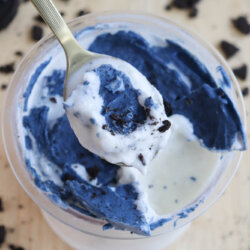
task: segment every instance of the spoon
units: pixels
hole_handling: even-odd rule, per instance
[[[74,37],[72,33],[63,19],[61,15],[51,0],[31,0],[31,1],[50,28],[63,48],[65,52],[67,62],[67,66],[64,85],[63,93],[64,101],[70,94],[75,86],[69,86],[69,80],[74,73],[80,69],[85,65],[96,59],[102,58],[105,59],[104,57],[110,58],[110,56],[106,56],[101,54],[94,53],[82,48]],[[123,61],[122,60],[115,58],[112,59],[116,60]]]
[[[65,52],[67,61],[67,67],[63,91],[64,106],[69,122],[81,145],[96,154],[110,162],[116,164],[123,166],[133,166],[142,171],[150,162],[161,148],[163,148],[168,138],[169,133],[160,133],[152,124],[152,118],[157,126],[166,126],[162,123],[166,122],[166,116],[162,97],[156,88],[148,82],[145,76],[141,74],[138,70],[128,63],[118,58],[91,52],[82,48],[76,40],[51,0],[31,0],[44,20],[48,25],[62,46]],[[102,66],[103,65],[115,68],[129,76],[135,91],[141,92],[137,96],[138,101],[148,115],[146,121],[139,129],[128,135],[118,133],[115,137],[110,130],[105,129],[106,123],[100,115],[100,111],[95,108],[98,103],[99,96],[98,81],[94,73],[94,80],[87,86],[83,86],[84,74],[92,79],[93,77],[89,72],[95,70],[96,65]],[[155,104],[150,111],[146,104],[146,99],[152,99]],[[99,118],[98,124],[87,124],[85,123],[92,120],[94,115]],[[83,92],[87,93],[88,87],[91,94],[84,96]],[[120,122],[120,118],[115,117],[116,122]],[[99,103],[98,108],[103,106]],[[90,98],[95,95],[97,98]],[[150,116],[151,111],[153,112]]]

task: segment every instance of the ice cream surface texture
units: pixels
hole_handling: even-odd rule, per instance
[[[168,223],[176,225],[177,221],[189,216],[209,194],[209,187],[220,170],[224,155],[233,150],[246,150],[246,141],[241,120],[233,102],[230,80],[222,66],[215,63],[208,65],[206,56],[196,44],[192,44],[162,35],[157,36],[156,30],[144,29],[138,26],[124,23],[113,23],[111,24],[102,24],[83,30],[77,34],[77,38],[82,46],[92,51],[120,58],[134,66],[144,75],[157,91],[146,92],[145,98],[141,99],[136,87],[128,74],[123,75],[115,65],[103,64],[88,73],[79,88],[87,91],[85,98],[89,98],[88,91],[91,91],[93,77],[97,80],[99,91],[95,97],[100,103],[99,107],[103,107],[97,117],[89,117],[82,121],[93,128],[96,122],[100,123],[99,127],[107,125],[106,129],[90,131],[89,139],[98,140],[98,136],[106,136],[115,140],[121,135],[132,135],[139,127],[148,126],[150,119],[145,110],[146,106],[153,112],[162,112],[162,101],[164,105],[165,114],[171,125],[171,131],[166,145],[150,163],[146,175],[141,174],[136,168],[122,167],[108,162],[81,146],[69,123],[65,110],[74,116],[81,101],[73,107],[70,99],[64,103],[62,97],[65,68],[64,54],[59,46],[52,49],[38,62],[30,73],[30,78],[23,96],[24,103],[19,108],[18,126],[21,144],[27,167],[36,185],[52,199],[61,209],[73,210],[93,218],[98,218],[106,222],[104,229],[113,228],[126,230],[143,235],[151,235],[152,231]],[[102,71],[107,69],[121,76],[117,80],[105,85],[105,79],[101,78]],[[136,109],[134,120],[121,127],[118,117],[123,113],[126,120],[126,111]],[[153,125],[156,129],[155,139],[164,134],[158,132],[160,124],[164,121],[159,121],[159,125]],[[124,101],[123,97],[128,93],[130,98]],[[124,153],[124,161],[130,161]],[[159,109],[153,110],[156,103]],[[130,146],[126,141],[123,146]],[[145,145],[148,151],[148,140]],[[124,78],[129,85],[124,84]],[[112,129],[115,135],[110,134]],[[173,213],[177,213],[174,218]]]
[[[151,85],[143,75],[128,63],[109,57],[105,57],[96,59],[85,65],[70,78],[69,84],[75,86],[71,93],[64,104],[65,110],[71,126],[82,146],[111,163],[123,166],[136,167],[142,172],[145,172],[147,166],[160,150],[165,147],[169,137],[171,124],[167,118],[165,111],[162,97],[156,88]]]

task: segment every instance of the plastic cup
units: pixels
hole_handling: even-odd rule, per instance
[[[241,160],[242,152],[231,152],[226,154],[221,163],[220,167],[201,195],[187,205],[188,208],[203,198],[203,201],[187,218],[179,219],[177,225],[174,221],[180,211],[176,211],[170,215],[174,220],[154,231],[152,237],[145,237],[118,230],[112,230],[103,231],[102,227],[106,222],[102,220],[93,218],[80,214],[75,211],[70,209],[64,210],[55,205],[48,197],[35,186],[26,166],[21,147],[18,141],[18,132],[17,125],[19,108],[22,107],[24,101],[22,95],[27,85],[36,64],[42,61],[45,54],[50,52],[58,44],[54,36],[49,35],[34,46],[21,62],[12,79],[5,100],[2,121],[2,130],[5,149],[9,162],[16,177],[23,188],[27,193],[42,210],[45,218],[54,231],[65,241],[75,249],[129,249],[160,249],[164,248],[180,236],[186,229],[188,224],[205,211],[220,197],[234,176]],[[106,12],[104,13],[93,14],[78,18],[70,22],[69,25],[73,32],[77,32],[87,27],[102,23],[119,23],[124,22],[128,24],[138,25],[147,29],[155,29],[155,34],[164,35],[169,38],[174,39],[178,38],[185,45],[196,46],[194,53],[209,69],[222,65],[228,74],[232,84],[232,88],[227,90],[237,108],[246,129],[246,119],[244,103],[238,83],[228,65],[219,53],[206,41],[201,38],[196,34],[167,19],[145,14],[138,13],[116,12]]]

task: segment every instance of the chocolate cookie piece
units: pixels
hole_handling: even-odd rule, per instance
[[[22,247],[11,244],[8,245],[8,246],[10,250],[26,250]]]
[[[34,25],[31,30],[31,36],[34,41],[39,41],[43,36],[43,30],[40,26]]]
[[[35,16],[34,19],[35,20],[40,23],[45,23],[45,22],[42,17],[39,15],[39,14]]]
[[[242,88],[241,92],[242,90],[242,95],[245,97],[249,95],[249,88],[247,87],[246,87]]]
[[[198,14],[198,8],[197,10],[196,5],[201,1],[199,0],[173,0],[169,3],[171,4],[166,5],[165,8],[167,10],[171,10],[173,6],[179,9],[185,9],[190,10],[189,15],[190,18],[193,18],[197,16]]]
[[[237,18],[232,20],[233,25],[234,25],[237,30],[244,34],[250,34],[250,25],[246,17],[244,16],[240,16]]]
[[[192,18],[196,17],[198,14],[198,9],[195,7],[193,7],[189,13],[189,17]]]
[[[199,2],[201,1],[199,0],[173,0],[172,3],[172,5],[178,8],[182,9],[186,9],[195,7],[195,5]]]
[[[90,11],[85,9],[80,10],[78,11],[76,16],[79,17],[90,13]]]
[[[15,54],[16,56],[21,57],[23,56],[23,52],[21,51],[16,51]]]
[[[0,212],[3,212],[4,211],[3,206],[2,198],[0,196]]]
[[[6,229],[4,225],[0,225],[0,248],[1,246],[5,241],[6,235]]]
[[[158,128],[158,131],[162,133],[166,132],[171,126],[171,125],[170,121],[166,120],[164,122],[163,120],[163,125],[162,126]]]
[[[14,62],[13,62],[11,63],[10,63],[0,66],[0,73],[9,74],[9,73],[13,73],[14,71]]]
[[[244,64],[241,66],[233,69],[234,74],[240,79],[242,80],[246,80],[247,76],[247,66],[248,65]]]
[[[19,4],[20,4],[19,0],[0,0],[0,30],[4,29],[9,25],[16,15],[18,10]]]
[[[227,41],[223,40],[222,40],[219,45],[224,54],[227,59],[228,59],[234,56],[239,50],[240,49],[233,44]]]
[[[142,156],[144,155],[140,153],[138,156],[138,157],[144,167],[146,165],[144,156]]]
[[[1,84],[1,90],[3,91],[7,89],[7,84]],[[0,211],[1,211],[1,210],[0,209]]]

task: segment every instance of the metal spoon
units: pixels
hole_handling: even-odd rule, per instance
[[[75,86],[70,86],[69,84],[71,76],[79,70],[85,65],[94,60],[100,58],[105,58],[103,57],[112,58],[109,56],[103,55],[101,54],[93,53],[82,48],[74,37],[72,33],[63,19],[61,15],[51,0],[31,0],[31,1],[37,9],[40,14],[44,20],[48,25],[62,46],[65,52],[67,61],[67,67],[65,80],[64,85],[63,94],[64,100],[68,97]],[[111,59],[122,61],[122,60],[115,58]]]

